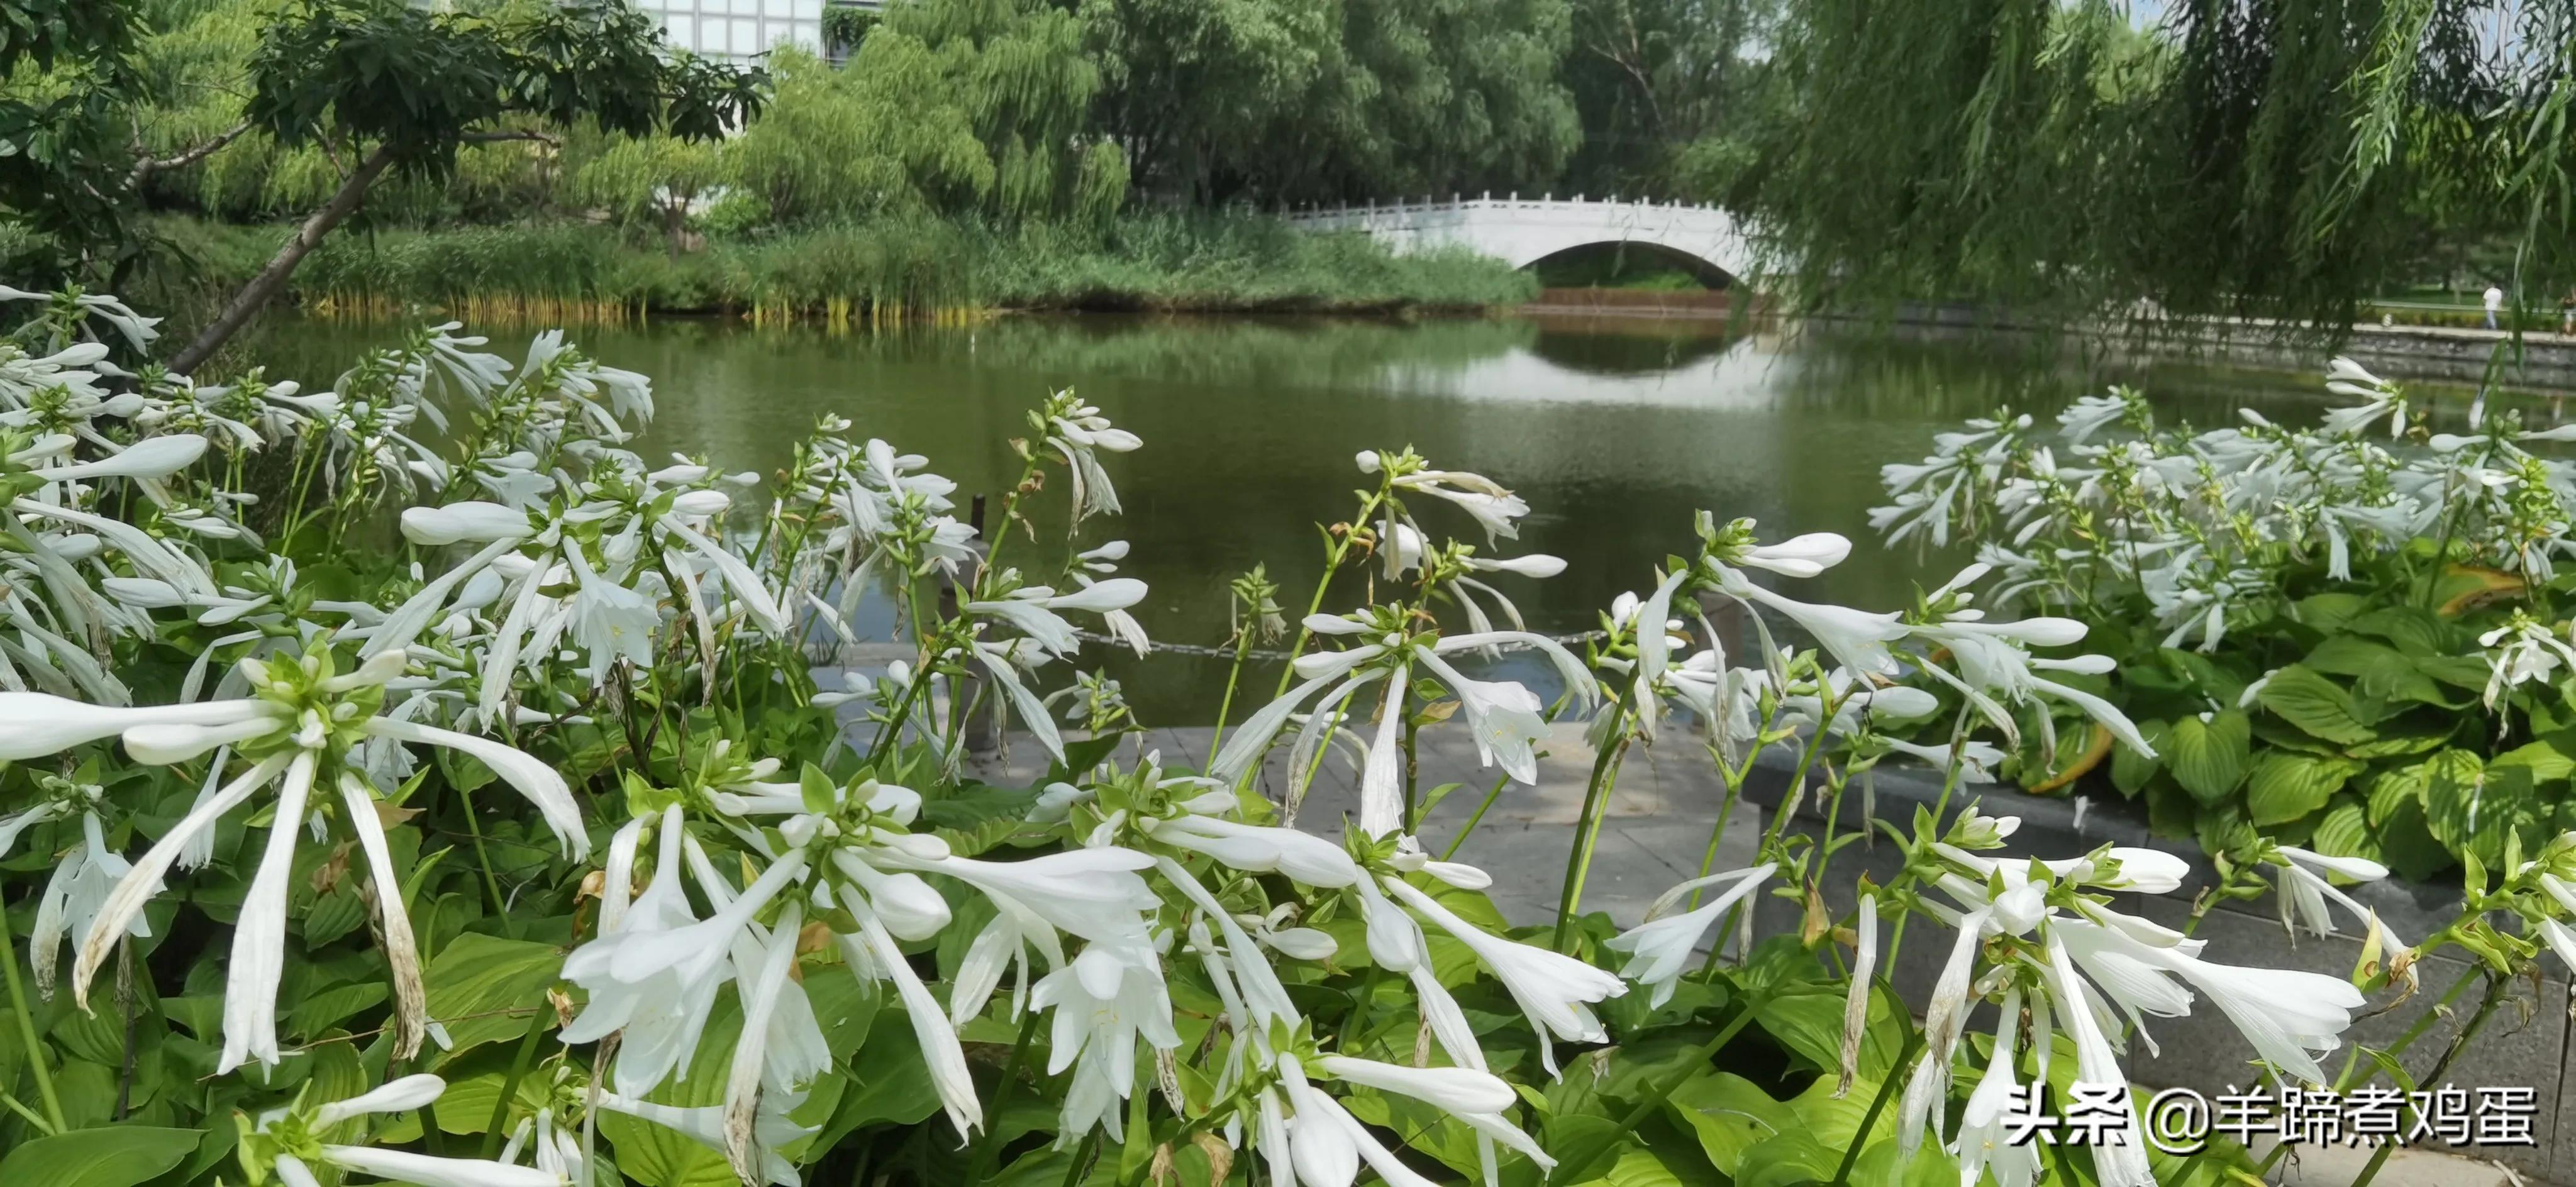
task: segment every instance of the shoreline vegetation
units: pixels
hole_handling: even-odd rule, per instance
[[[1342,314],[1479,311],[1527,303],[1541,291],[1536,276],[1463,251],[1397,255],[1360,236],[1317,236],[1250,214],[1135,212],[1092,227],[1027,222],[1008,229],[967,218],[891,218],[716,239],[680,254],[613,226],[576,223],[386,230],[335,237],[313,252],[289,284],[289,295],[307,314],[374,318],[434,307],[473,322],[501,319],[616,323],[651,315],[728,314],[754,321],[848,324],[966,320],[997,311],[1038,310]],[[145,267],[142,287],[175,308],[204,309],[254,271],[291,229],[282,225],[242,226],[168,215],[151,226],[161,248]]]

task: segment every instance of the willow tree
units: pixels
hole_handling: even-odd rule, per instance
[[[842,69],[800,51],[783,49],[770,55],[778,86],[767,116],[723,149],[732,181],[766,202],[774,221],[789,222],[919,211],[991,215],[1004,220],[1069,218],[1085,222],[1117,209],[1127,189],[1126,159],[1116,143],[1091,131],[1085,117],[1099,85],[1098,67],[1086,56],[1072,15],[1037,0],[918,0],[887,9]]]
[[[1729,196],[1759,219],[1776,264],[1795,273],[1806,301],[1919,298],[1988,301],[2075,315],[2146,306],[2170,313],[2279,316],[2318,326],[2348,327],[2361,300],[2416,276],[2431,245],[2503,233],[2517,244],[2518,289],[2558,275],[2567,208],[2563,163],[2572,37],[2570,0],[2176,0],[2151,22],[2108,0],[1968,0],[1939,6],[1807,0],[1782,28],[1775,64],[1795,110],[1760,136],[1756,161]]]

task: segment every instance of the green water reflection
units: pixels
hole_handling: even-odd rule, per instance
[[[1661,556],[1688,547],[1693,510],[1758,518],[1772,534],[1831,529],[1864,540],[1881,463],[1920,457],[1933,431],[2005,407],[2049,415],[2076,395],[2116,380],[2145,386],[2169,417],[2222,424],[2244,405],[2304,424],[2326,400],[2313,377],[2182,365],[2094,364],[2022,339],[1918,338],[1825,330],[1728,336],[1722,326],[1628,321],[1455,320],[1419,324],[1086,317],[1004,319],[969,328],[834,335],[689,321],[572,334],[595,358],[654,376],[660,411],[645,449],[707,454],[726,466],[774,470],[819,414],[836,411],[957,478],[964,492],[996,491],[1017,472],[1005,441],[1026,431],[1023,413],[1051,387],[1073,385],[1147,445],[1111,464],[1127,514],[1103,529],[1133,542],[1128,569],[1155,589],[1139,616],[1157,638],[1212,644],[1225,636],[1225,579],[1263,561],[1302,607],[1316,564],[1315,527],[1348,514],[1359,448],[1411,445],[1442,466],[1479,470],[1516,489],[1536,508],[1513,549],[1554,553],[1571,562],[1561,578],[1508,584],[1534,630],[1580,631],[1616,593],[1642,585]],[[395,328],[302,323],[281,328],[260,348],[273,373],[325,384],[360,350],[392,340]],[[1901,603],[1917,578],[1943,579],[1960,559],[1864,551],[1801,593],[1873,608]],[[1150,721],[1170,721],[1224,674],[1216,662],[1158,655],[1149,680],[1114,662]],[[495,332],[496,350],[517,357],[517,335]],[[1060,524],[1061,503],[1048,500],[1040,520]],[[1470,523],[1425,515],[1464,534]]]

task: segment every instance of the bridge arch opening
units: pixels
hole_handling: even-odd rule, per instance
[[[1642,240],[1588,242],[1550,252],[1522,265],[1550,288],[1654,288],[1722,290],[1734,287],[1737,279],[1718,264],[1688,252]]]

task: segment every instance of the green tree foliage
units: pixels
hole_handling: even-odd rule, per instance
[[[1754,133],[1763,123],[1787,116],[1763,55],[1782,17],[1780,0],[1577,0],[1572,9],[1573,33],[1564,75],[1580,112],[1583,145],[1567,167],[1566,184],[1585,191],[1700,195],[1728,190],[1747,165]]]
[[[693,204],[724,180],[723,165],[716,143],[670,136],[616,140],[582,166],[575,182],[576,190],[595,203],[629,219],[648,219],[661,224],[670,256],[677,257],[681,251],[687,216]]]
[[[931,211],[984,213],[1006,218],[1092,216],[1115,210],[1128,188],[1124,157],[1114,143],[1087,133],[1085,117],[1100,82],[1070,15],[1032,0],[928,0],[890,8],[845,67],[836,69],[802,51],[782,48],[769,58],[777,79],[775,98],[766,115],[723,148],[729,178],[766,204],[774,221],[787,222]]]
[[[1574,106],[1558,72],[1571,40],[1568,0],[1235,0],[1211,5],[1170,0],[1084,0],[1079,9],[1085,33],[1107,72],[1098,115],[1108,132],[1137,149],[1137,178],[1150,189],[1200,201],[1302,202],[1491,188],[1536,188],[1558,173],[1582,137]]]
[[[593,127],[612,135],[710,139],[758,111],[760,77],[663,51],[651,21],[618,0],[510,3],[433,10],[394,0],[296,0],[278,11],[252,58],[242,127],[262,133],[284,149],[318,148],[332,161],[339,183],[278,250],[276,256],[171,363],[177,369],[193,367],[277,293],[302,258],[355,210],[379,178],[391,176],[439,183],[455,175],[465,146],[496,141],[556,141],[546,129]]]
[[[2516,265],[2527,282],[2562,268],[2550,255],[2564,235],[2570,6],[2510,5],[2472,0],[2188,0],[2145,28],[2108,0],[1994,0],[1894,8],[1857,0],[1797,4],[1781,33],[1779,62],[1796,114],[1765,128],[1757,161],[1734,196],[1759,215],[1810,298],[1969,297],[2083,314],[2145,298],[2172,312],[2273,315],[2348,326],[2359,300],[2420,273],[2430,231],[2454,241],[2504,230],[2526,245]]]
[[[136,94],[131,55],[142,28],[129,7],[90,0],[14,0],[0,7],[0,211],[20,212],[21,230],[14,236],[0,236],[0,262],[25,267],[27,260],[10,260],[49,245],[76,254],[115,247],[118,229],[116,196],[125,188],[119,156],[123,132],[115,116]]]

